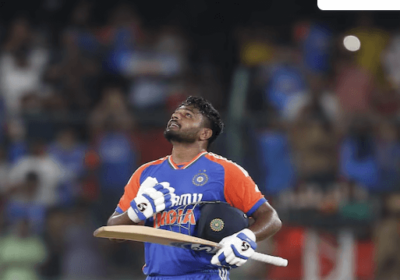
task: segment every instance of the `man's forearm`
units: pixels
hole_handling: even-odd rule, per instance
[[[272,236],[281,229],[282,224],[275,210],[267,203],[260,206],[260,208],[256,210],[252,216],[255,222],[248,228],[253,231],[256,236],[257,242],[268,238]]]
[[[135,224],[129,217],[127,212],[120,214],[116,212],[114,212],[107,222],[107,226],[124,225],[135,225]]]

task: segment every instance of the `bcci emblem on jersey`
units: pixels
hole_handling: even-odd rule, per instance
[[[208,181],[208,176],[204,173],[199,173],[195,175],[192,180],[193,184],[197,186],[201,186],[205,185]]]

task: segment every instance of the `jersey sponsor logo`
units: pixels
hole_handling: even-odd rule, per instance
[[[197,186],[201,186],[205,185],[208,181],[208,177],[207,174],[203,173],[199,173],[195,175],[192,180],[193,184]]]
[[[199,202],[202,200],[203,194],[201,193],[187,193],[179,196],[175,196],[175,200],[173,202],[172,207],[175,206],[187,205],[188,204]]]

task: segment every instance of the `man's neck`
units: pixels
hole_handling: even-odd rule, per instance
[[[179,164],[191,161],[194,158],[200,153],[206,151],[206,149],[202,147],[199,143],[188,144],[178,143],[174,143],[171,155],[172,159],[175,164]]]

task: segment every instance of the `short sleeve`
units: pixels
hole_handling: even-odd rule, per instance
[[[131,177],[125,187],[123,196],[120,199],[117,207],[115,211],[121,214],[128,210],[130,206],[130,202],[135,198],[138,192],[140,185],[140,180],[142,173],[148,165],[143,165],[136,170]]]
[[[224,191],[225,198],[227,202],[236,208],[240,209],[250,217],[261,205],[267,201],[263,195],[260,191],[258,187],[249,175],[243,168],[236,164],[232,162],[228,162],[223,165],[225,170]]]

